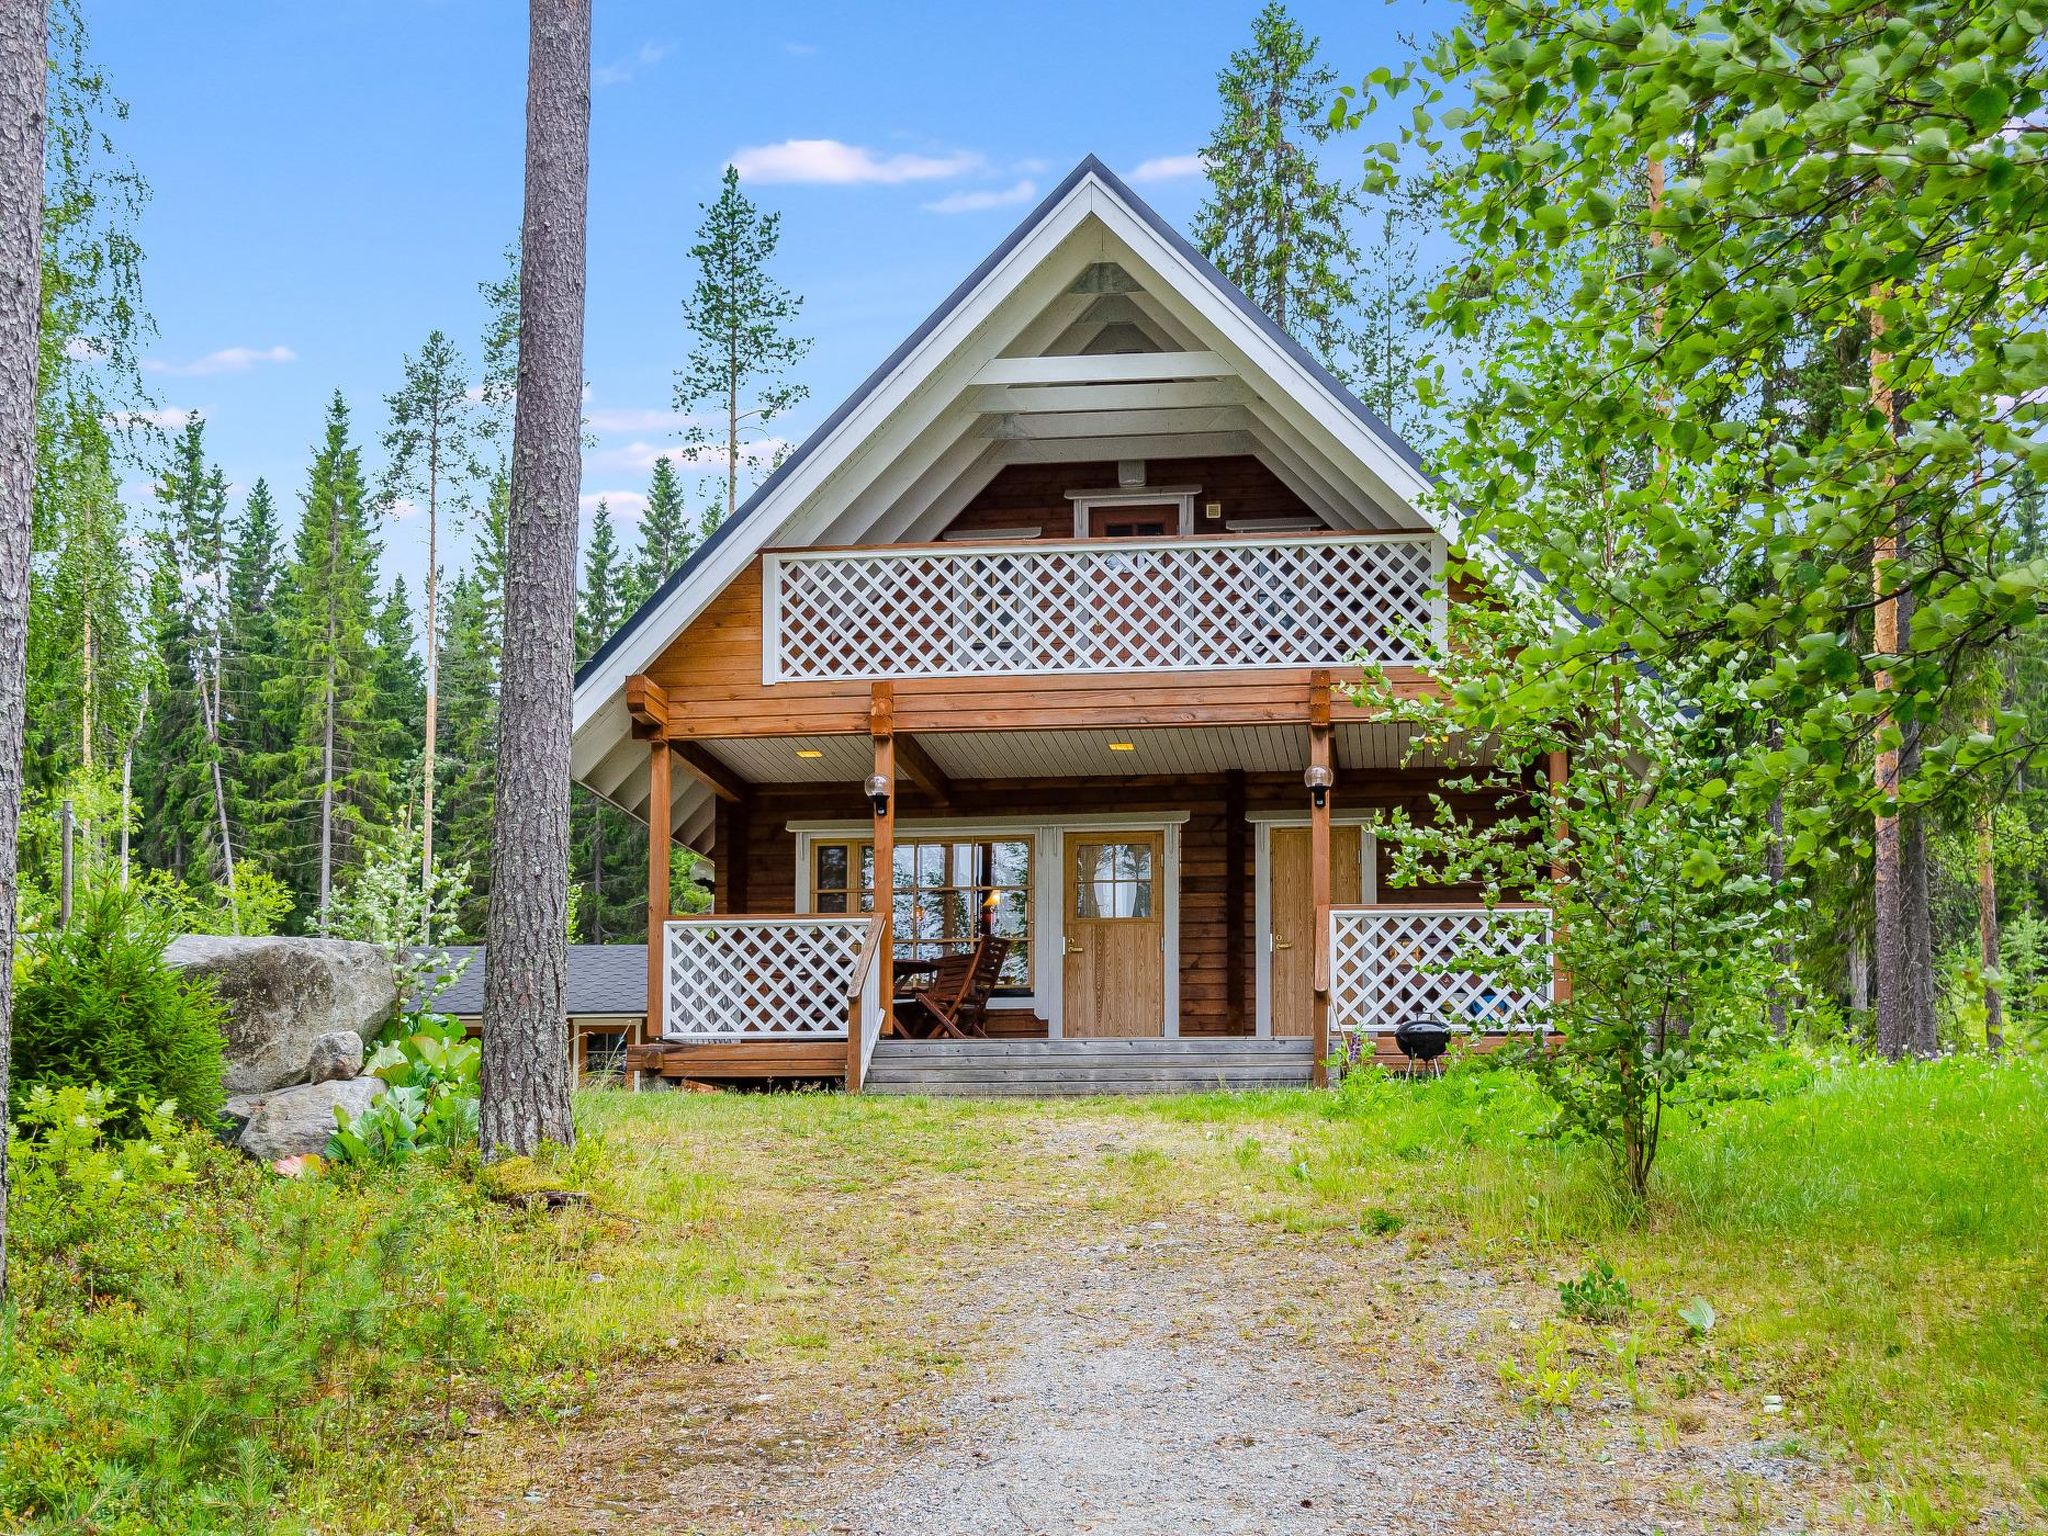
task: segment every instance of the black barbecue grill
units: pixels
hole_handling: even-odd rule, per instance
[[[1428,1066],[1433,1073],[1441,1073],[1440,1058],[1446,1053],[1452,1035],[1449,1026],[1435,1018],[1419,1017],[1404,1021],[1395,1031],[1396,1044],[1408,1059],[1410,1076],[1421,1066]]]

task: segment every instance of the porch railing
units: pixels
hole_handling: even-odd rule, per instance
[[[1400,533],[1075,541],[837,549],[769,554],[764,568],[764,682],[1035,674],[1082,674],[1179,670],[1422,664],[1442,642],[1444,543],[1434,535]]]
[[[826,1039],[848,1037],[850,1004],[861,994],[861,957],[871,946],[872,917],[736,915],[675,919],[666,924],[664,1038],[671,1041],[779,1038]],[[879,1019],[879,999],[871,1015]]]
[[[1555,976],[1539,988],[1527,984],[1527,966],[1516,964],[1512,976],[1459,963],[1477,954],[1523,962],[1551,952],[1548,910],[1530,903],[1503,903],[1490,909],[1482,905],[1441,906],[1353,905],[1333,907],[1330,912],[1330,1028],[1369,1035],[1417,1018],[1436,1018],[1461,1031],[1527,1031],[1540,1027],[1541,1014],[1555,998]]]
[[[852,1003],[849,1015],[850,1040],[846,1086],[849,1093],[860,1093],[863,1089],[884,1022],[883,977],[892,975],[892,965],[879,957],[880,938],[877,926],[871,921],[856,962]]]

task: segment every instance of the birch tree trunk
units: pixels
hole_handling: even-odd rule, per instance
[[[506,553],[503,667],[483,1018],[480,1137],[486,1155],[531,1153],[544,1142],[574,1143],[565,1006],[569,863],[569,762],[574,644],[590,93],[590,0],[531,0],[524,216],[521,241],[519,356]]]
[[[12,981],[25,720],[26,654],[39,347],[48,0],[0,0],[0,1108],[6,1104],[11,1053]],[[6,1291],[6,1194],[5,1135],[0,1133],[0,1299]]]

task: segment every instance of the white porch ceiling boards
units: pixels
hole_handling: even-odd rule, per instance
[[[1157,728],[1122,731],[919,732],[915,739],[955,781],[1219,774],[1234,770],[1263,773],[1299,773],[1308,763],[1309,739],[1306,724],[1260,726]],[[872,770],[872,745],[866,735],[819,736],[713,740],[702,743],[727,765],[753,782],[767,784],[860,784]],[[1435,760],[1406,761],[1414,727],[1390,722],[1360,722],[1335,727],[1340,773],[1394,772],[1405,766],[1432,767]],[[1132,751],[1112,750],[1111,742],[1129,742]],[[799,758],[798,751],[819,751],[818,758]]]

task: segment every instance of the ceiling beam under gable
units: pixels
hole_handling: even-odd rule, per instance
[[[1038,386],[980,385],[972,396],[976,410],[986,413],[1019,413],[1166,409],[1234,405],[1246,400],[1249,390],[1237,379],[1215,379]]]
[[[1375,507],[1327,476],[1326,469],[1310,463],[1266,429],[1255,411],[1248,411],[1255,454],[1282,482],[1339,527],[1365,529],[1389,528],[1393,525]]]
[[[1235,456],[1253,452],[1254,439],[1248,431],[1238,430],[1151,436],[1095,437],[1012,440],[1004,441],[1006,463],[1059,463],[1081,461],[1103,461],[1122,458],[1188,458]]]
[[[1126,353],[1033,357],[995,357],[983,365],[973,378],[979,385],[1044,384],[1075,384],[1231,377],[1238,371],[1214,351]]]
[[[1082,441],[1097,435],[1127,438],[1244,430],[1251,424],[1242,405],[1231,405],[1183,409],[1064,412],[1048,414],[1009,414],[987,417],[982,434],[992,439],[1011,440],[1053,439]],[[1148,455],[1119,455],[1115,457],[1146,457]]]
[[[986,453],[988,445],[978,440],[973,416],[962,408],[942,417],[927,432],[926,439],[910,445],[872,480],[814,540],[821,544],[892,543],[890,524],[898,508],[932,494],[949,485]]]

